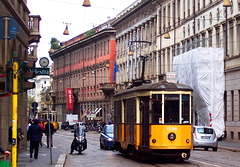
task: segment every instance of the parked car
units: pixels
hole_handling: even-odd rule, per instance
[[[69,126],[69,123],[67,122],[63,122],[61,125],[61,129],[68,130]]]
[[[100,138],[100,148],[103,149],[110,149],[108,148],[113,149],[114,147],[114,139],[113,141],[114,133],[114,125],[112,124],[110,125],[105,125],[103,129],[103,131],[101,131]]]
[[[213,128],[212,127],[200,126],[194,126],[193,135],[193,147],[196,148],[204,148],[206,152],[210,147],[211,149],[212,147],[213,151],[217,151],[218,147],[218,141],[217,136]]]

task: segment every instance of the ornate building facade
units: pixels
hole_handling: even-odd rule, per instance
[[[91,120],[104,121],[108,121],[108,114],[111,114],[112,109],[111,104],[107,99],[104,91],[108,91],[110,87],[112,93],[114,90],[113,73],[114,63],[116,55],[115,29],[113,29],[107,22],[91,30],[65,42],[61,48],[50,55],[54,63],[53,84],[53,91],[52,96],[55,96],[55,108],[57,112],[59,122],[65,122],[66,114],[79,114],[79,121],[83,121],[86,122]],[[72,89],[74,103],[73,110],[68,110],[66,103],[66,97],[65,90],[68,88]],[[93,113],[95,117],[91,117]]]

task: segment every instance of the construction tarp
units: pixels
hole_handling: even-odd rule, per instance
[[[193,106],[195,114],[194,115],[194,123],[198,125],[208,126],[212,126],[216,132],[217,136],[220,137],[224,134],[225,127],[224,120],[224,92],[225,88],[224,67],[224,52],[222,48],[203,48],[199,47],[183,54],[173,57],[173,71],[176,72],[176,76],[179,83],[185,84],[190,86],[194,89],[193,96]]]

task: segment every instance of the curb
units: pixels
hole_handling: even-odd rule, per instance
[[[223,149],[228,150],[234,152],[240,152],[240,149],[236,148],[225,147],[223,146],[218,146],[219,149]]]
[[[59,159],[58,157],[57,165],[56,163],[55,167],[64,167],[66,158],[66,154],[60,154]]]

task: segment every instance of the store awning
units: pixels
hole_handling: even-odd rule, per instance
[[[95,114],[97,115],[100,111],[102,108],[97,108],[97,112],[95,108]]]

